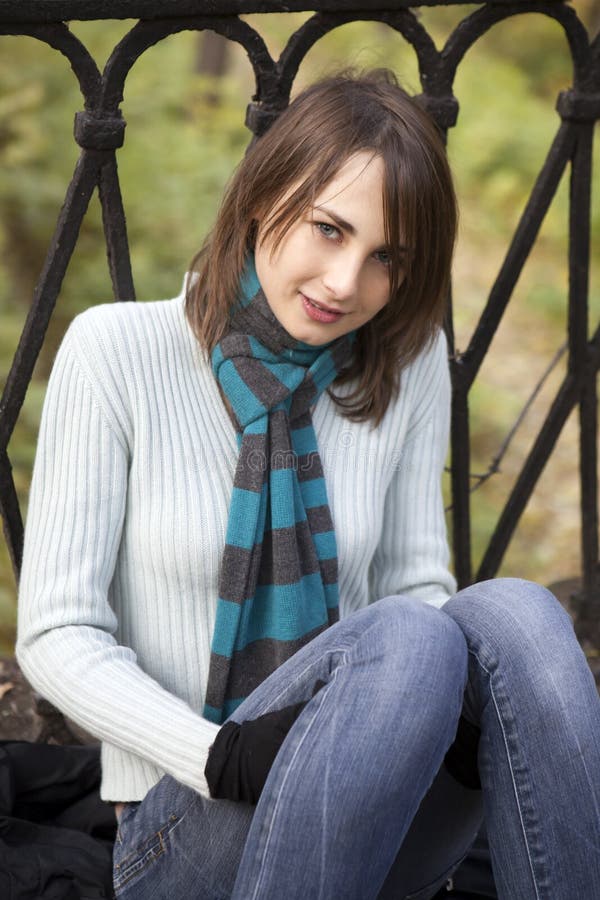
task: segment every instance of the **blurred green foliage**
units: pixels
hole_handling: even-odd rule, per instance
[[[250,138],[242,122],[255,82],[244,52],[233,44],[228,51],[228,73],[216,81],[197,74],[200,36],[185,32],[165,40],[142,56],[127,78],[123,108],[127,138],[118,158],[137,295],[141,301],[174,295],[179,290],[183,273],[211,224],[222,189]],[[529,13],[497,25],[470,50],[458,71],[455,93],[460,103],[459,121],[448,140],[461,208],[461,232],[457,250],[454,294],[457,346],[465,348],[560,121],[554,110],[556,95],[572,83],[571,65],[566,39],[556,21]],[[0,66],[0,379],[7,374],[78,152],[72,136],[73,114],[83,106],[78,86],[65,58],[31,38],[1,37]],[[564,178],[471,398],[473,425],[473,471],[484,471],[566,332],[568,184]],[[576,573],[579,565],[575,428],[571,423],[513,541],[503,569],[547,582]],[[70,319],[81,309],[112,299],[97,196],[93,197],[9,451],[24,515],[45,383],[60,339]],[[369,21],[345,25],[321,39],[309,52],[296,79],[296,90],[320,75],[342,67],[390,66],[413,93],[421,91],[413,50],[387,26]],[[474,551],[479,558],[562,372],[555,371],[502,464],[502,474],[490,479],[474,497]],[[70,26],[101,66],[133,22],[96,22]],[[15,615],[15,585],[4,544],[0,544],[0,650],[11,648]],[[246,16],[265,39],[273,56],[280,53],[292,31],[308,18],[305,14]],[[469,7],[423,10],[418,14],[439,47]],[[600,207],[593,202],[592,322],[599,319]],[[586,23],[599,22],[598,1],[575,3]],[[598,198],[598,169],[596,165],[594,200]]]

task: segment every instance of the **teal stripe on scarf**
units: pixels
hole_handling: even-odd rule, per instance
[[[301,634],[319,627],[327,623],[328,619],[327,608],[320,609],[317,605],[308,605],[301,611],[297,610],[298,588],[308,597],[315,591],[320,590],[320,575],[314,574],[303,578],[299,584],[270,586],[265,585],[257,587],[255,596],[241,606],[224,600],[222,610],[223,624],[229,624],[229,631],[216,632],[213,641],[212,651],[226,657],[231,644],[229,639],[234,626],[236,630],[236,638],[233,644],[234,650],[240,650],[263,638],[270,638],[281,641],[296,640],[299,635],[298,630],[301,625]]]

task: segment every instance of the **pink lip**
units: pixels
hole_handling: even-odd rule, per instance
[[[308,316],[316,321],[324,323],[330,323],[338,321],[345,313],[325,307],[321,308],[314,305],[312,301],[305,295],[301,293],[300,295],[302,299],[303,306]]]

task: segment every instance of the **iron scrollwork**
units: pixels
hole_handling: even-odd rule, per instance
[[[99,187],[109,267],[115,300],[136,299],[115,153],[124,142],[126,125],[120,110],[125,80],[134,63],[150,46],[179,31],[210,29],[242,45],[253,68],[256,89],[247,109],[246,123],[256,140],[287,104],[297,70],[313,44],[336,27],[358,20],[380,21],[396,31],[415,49],[422,88],[421,100],[445,134],[456,122],[460,106],[452,90],[457,68],[474,43],[499,21],[531,11],[552,18],[563,28],[573,63],[573,85],[556,99],[561,121],[466,351],[455,352],[451,310],[447,321],[454,391],[452,437],[453,540],[456,572],[460,585],[495,575],[527,502],[573,407],[579,406],[581,427],[580,457],[582,544],[582,608],[588,617],[600,611],[600,575],[598,562],[597,401],[596,384],[600,361],[600,326],[589,335],[588,292],[590,240],[591,160],[594,122],[600,117],[600,35],[592,41],[574,9],[559,0],[485,3],[463,18],[439,51],[413,9],[397,0],[382,0],[365,10],[364,0],[332,0],[326,3],[286,2],[286,11],[310,9],[316,13],[292,34],[279,60],[273,60],[260,34],[238,16],[242,13],[281,11],[281,3],[220,0],[201,4],[192,0],[173,0],[166,6],[153,0],[62,0],[10,3],[0,0],[0,34],[29,35],[66,55],[82,90],[84,108],[75,115],[74,137],[81,150],[52,239],[0,403],[0,511],[16,576],[22,555],[23,525],[7,449],[94,187]],[[473,574],[471,558],[468,396],[567,165],[570,169],[568,366],[566,374],[497,523],[477,572]],[[140,18],[116,46],[102,74],[90,54],[64,23],[69,19]]]

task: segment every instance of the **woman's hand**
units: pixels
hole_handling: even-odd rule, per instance
[[[231,720],[222,726],[209,752],[205,773],[211,796],[216,799],[226,799],[253,804],[257,803],[274,760],[288,732],[309,701],[304,701],[265,714],[255,719],[237,723]],[[315,686],[313,696],[326,682],[318,681]]]

